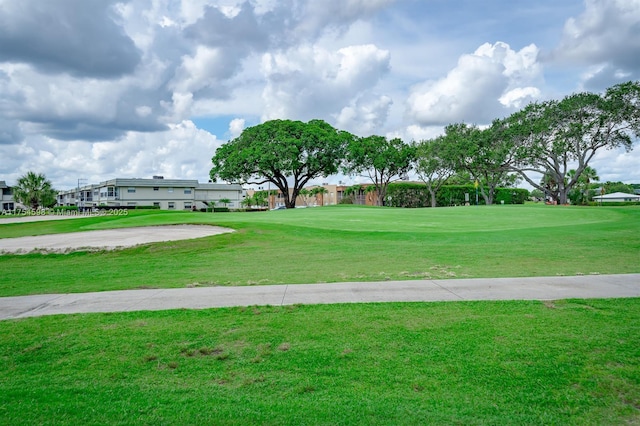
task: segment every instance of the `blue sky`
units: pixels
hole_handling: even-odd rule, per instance
[[[318,118],[359,135],[381,134],[409,141],[437,137],[445,124],[462,121],[481,125],[514,112],[529,102],[562,97],[577,91],[600,91],[620,82],[640,79],[640,0],[487,1],[459,0],[185,0],[57,0],[53,2],[0,0],[0,179],[11,183],[28,170],[44,172],[59,189],[73,187],[79,177],[95,182],[117,177],[150,177],[154,175],[206,181],[215,149],[247,127],[274,118],[305,120]],[[632,152],[612,151],[600,153],[592,163],[602,179],[640,182],[640,149]]]

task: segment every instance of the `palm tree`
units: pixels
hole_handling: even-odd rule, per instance
[[[575,189],[581,194],[580,199],[581,197],[580,203],[585,204],[588,200],[588,196],[589,186],[591,183],[599,181],[599,177],[595,169],[589,166],[586,166],[578,178],[575,185]],[[572,181],[576,174],[576,169],[572,169],[567,172],[567,177]]]
[[[324,194],[328,193],[327,189],[323,187],[315,187],[310,191],[311,195],[317,196],[318,194],[321,196],[321,200],[320,205],[323,206],[324,204]]]
[[[309,205],[308,204],[308,202],[307,198],[310,194],[310,192],[308,189],[304,188],[302,188],[301,190],[300,188],[299,194],[302,198],[305,206]]]
[[[55,205],[57,192],[53,189],[50,181],[46,178],[44,174],[40,174],[30,171],[23,176],[19,178],[16,185],[13,189],[14,193],[14,198],[19,202],[33,209],[40,207],[51,207]]]

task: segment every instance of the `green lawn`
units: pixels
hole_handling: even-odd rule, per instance
[[[435,278],[500,277],[625,273],[640,273],[640,207],[558,207],[538,205],[520,206],[466,207],[431,209],[386,209],[343,206],[249,213],[218,213],[212,214],[185,212],[134,211],[128,216],[113,216],[22,224],[0,223],[0,238],[123,227],[186,223],[214,224],[234,228],[235,233],[192,240],[150,244],[120,251],[56,254],[0,255],[0,270],[4,279],[0,282],[0,296],[46,293],[96,291],[140,288],[221,285],[247,285]]]
[[[640,298],[589,301],[404,303],[263,307],[56,316],[0,321],[0,425],[37,424],[266,424],[289,425],[544,424],[595,425],[640,424]],[[20,224],[0,223],[0,238],[123,227],[186,223],[205,223],[232,227],[238,232],[195,240],[150,244],[121,251],[0,256],[0,295],[206,285],[233,285],[425,278],[533,276],[640,272],[640,209],[633,207],[574,208],[528,205],[414,210],[347,207],[305,209],[255,213],[134,212],[130,215]]]
[[[412,425],[441,424],[490,425],[609,425],[640,423],[640,299],[539,302],[477,302],[329,305],[77,315],[33,318],[0,322],[0,424],[12,425],[25,424],[135,424]]]

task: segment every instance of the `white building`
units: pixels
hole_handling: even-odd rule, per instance
[[[2,211],[9,210],[14,210],[15,204],[13,198],[12,188],[7,185],[5,181],[0,181],[0,207]]]
[[[196,180],[166,179],[160,176],[156,176],[152,179],[144,179],[136,178],[128,179],[118,178],[105,181],[98,184],[85,185],[58,193],[58,205],[86,207],[155,206],[165,210],[188,210],[225,205],[231,208],[239,208],[246,194],[241,185],[235,184],[222,184],[200,183]],[[225,204],[220,200],[229,200]]]
[[[634,194],[630,194],[619,192],[608,194],[598,196],[594,196],[592,201],[601,202],[640,202],[640,195]]]

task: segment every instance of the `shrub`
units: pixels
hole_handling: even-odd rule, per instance
[[[427,189],[425,184],[419,183],[395,183],[388,186],[387,195],[392,198],[388,203],[389,206],[396,207],[415,208],[422,207],[430,207],[431,203],[430,193]],[[440,188],[436,195],[436,206],[452,206],[465,204],[465,194],[469,194],[469,204],[475,204],[475,187],[472,185],[445,185]],[[494,204],[501,204],[502,200],[506,204],[523,204],[529,198],[529,191],[525,189],[513,188],[497,188],[494,199]],[[484,199],[479,192],[478,197],[478,203],[482,205],[485,204]]]

